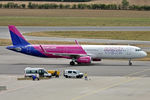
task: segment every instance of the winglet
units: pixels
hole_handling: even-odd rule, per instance
[[[77,40],[76,39],[75,42],[78,46],[79,44]]]

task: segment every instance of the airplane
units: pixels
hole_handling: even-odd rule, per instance
[[[44,45],[38,44],[34,45],[29,43],[17,29],[14,25],[10,25],[8,26],[11,37],[12,43],[14,45],[6,47],[7,49],[21,53],[25,54],[39,57],[54,58],[62,58],[71,59],[70,64],[71,65],[80,64],[84,63],[85,64],[89,64],[93,61],[101,61],[101,59],[127,59],[129,60],[129,64],[131,67],[132,63],[131,60],[137,58],[141,58],[147,56],[147,53],[140,48],[135,46],[125,45],[80,45],[76,40],[76,45]]]

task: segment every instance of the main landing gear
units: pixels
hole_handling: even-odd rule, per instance
[[[129,66],[132,66],[132,63],[130,58],[129,61]]]
[[[70,65],[75,65],[75,63],[76,62],[72,61],[71,60]]]

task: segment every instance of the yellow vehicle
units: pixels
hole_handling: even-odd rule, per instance
[[[54,70],[48,70],[47,72],[51,74],[52,76],[59,77],[60,73],[60,71]]]

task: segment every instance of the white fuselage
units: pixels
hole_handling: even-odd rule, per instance
[[[107,59],[111,58],[110,59],[114,58],[112,59],[126,59],[141,58],[147,56],[147,53],[143,51],[138,47],[126,45],[82,45],[82,47],[85,51],[87,54],[88,55],[92,57],[93,58]]]

